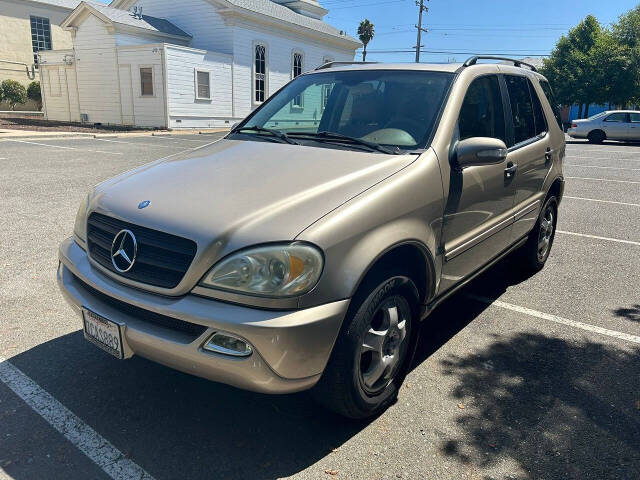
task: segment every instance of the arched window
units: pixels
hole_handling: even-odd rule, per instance
[[[292,60],[292,78],[295,78],[303,73],[303,54],[298,52],[294,52]],[[303,100],[302,95],[299,95],[294,98],[293,103],[294,107],[302,108],[303,104]]]
[[[266,47],[260,43],[255,46],[254,59],[254,102],[259,103],[264,102],[266,95],[266,90],[267,84],[266,80],[267,76],[266,67]]]

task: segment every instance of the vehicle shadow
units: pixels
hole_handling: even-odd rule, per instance
[[[239,390],[178,372],[136,357],[125,362],[117,361],[86,342],[79,331],[52,340],[13,357],[10,361],[79,417],[157,479],[182,478],[270,479],[293,475],[319,462],[319,475],[330,466],[332,451],[366,428],[369,423],[348,421],[316,406],[307,393],[281,396],[269,396]],[[452,358],[445,367],[447,375],[458,375],[460,385],[450,395],[463,399],[470,397],[479,403],[477,414],[471,413],[460,427],[468,433],[469,449],[480,449],[488,435],[504,441],[494,455],[511,455],[526,464],[516,446],[507,443],[527,436],[540,405],[547,407],[559,398],[563,401],[574,398],[574,387],[583,389],[578,373],[583,367],[598,368],[598,359],[619,353],[596,344],[577,347],[553,338],[526,337],[507,341],[500,339],[481,357],[495,365],[497,377],[483,370],[482,363],[475,355],[469,358]],[[417,367],[487,308],[487,304],[466,299],[469,290],[494,300],[509,287],[528,278],[513,272],[506,258],[439,307],[424,323],[413,367]],[[3,469],[15,479],[24,480],[43,476],[19,456]],[[603,380],[607,385],[620,378],[638,378],[638,355],[621,358],[621,373]],[[606,430],[606,434],[631,444],[630,429],[637,424],[637,413],[627,413],[619,433]],[[24,437],[11,439],[15,445],[29,444],[31,433],[20,425],[9,424],[20,421],[9,415],[1,419],[4,424]],[[598,416],[608,412],[608,402],[590,399],[574,402],[575,408],[594,408]],[[442,449],[453,459],[467,462],[475,459],[471,452],[464,458],[456,446],[464,440],[453,439]],[[585,430],[582,425],[564,417],[566,431],[551,431],[573,437],[572,428]],[[603,418],[601,428],[618,420]],[[529,411],[520,409],[515,402],[522,402]],[[616,401],[620,392],[611,386]],[[500,398],[503,391],[509,392],[509,398]],[[502,432],[508,426],[515,431]],[[556,369],[561,375],[553,379]],[[544,356],[542,364],[535,359]],[[326,457],[326,468],[320,461]],[[632,391],[631,381],[625,386]]]
[[[524,473],[507,477],[511,479],[552,478],[587,480],[640,478],[640,397],[639,393],[640,348],[624,349],[590,340],[568,341],[544,334],[523,332],[504,336],[496,335],[492,343],[483,350],[467,356],[451,356],[440,363],[444,374],[455,378],[456,386],[450,394],[455,401],[465,405],[464,413],[456,420],[461,432],[443,441],[440,448],[444,455],[474,467],[486,469],[499,465],[504,459],[515,460]]]

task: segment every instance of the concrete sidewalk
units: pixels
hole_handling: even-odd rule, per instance
[[[86,132],[46,131],[7,129],[0,129],[0,139],[21,138],[66,138],[70,139],[75,138],[114,138],[119,137],[123,138],[130,137],[163,136],[191,135],[200,134],[209,134],[220,133],[229,131],[229,129],[174,130],[126,132],[125,131],[119,132],[92,133]]]

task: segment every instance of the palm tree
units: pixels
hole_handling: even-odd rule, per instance
[[[357,32],[360,40],[363,44],[363,62],[366,61],[367,46],[369,42],[373,39],[375,33],[374,30],[374,26],[367,18],[360,23]]]

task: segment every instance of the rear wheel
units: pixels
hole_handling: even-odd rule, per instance
[[[347,417],[357,419],[366,418],[380,413],[395,401],[416,344],[417,334],[418,298],[416,287],[408,277],[401,275],[378,276],[377,280],[368,283],[370,288],[363,293],[367,296],[357,310],[346,318],[333,350],[331,357],[321,379],[312,392],[315,400],[327,408]]]
[[[594,130],[588,134],[588,139],[590,143],[592,143],[601,144],[606,138],[606,136],[604,132],[600,130]]]
[[[554,240],[557,222],[557,208],[558,204],[555,196],[551,196],[546,199],[537,221],[526,242],[518,253],[521,255],[523,267],[527,270],[535,273],[543,268],[549,256]]]

